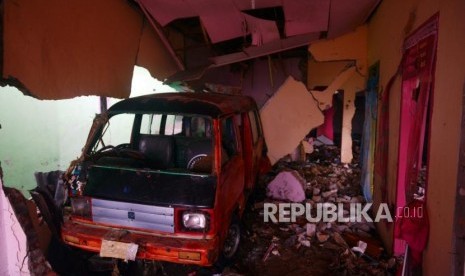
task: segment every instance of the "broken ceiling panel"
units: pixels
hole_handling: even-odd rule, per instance
[[[227,65],[268,55],[308,45],[310,42],[318,39],[318,34],[305,34],[275,41],[256,47],[247,47],[244,51],[210,58],[211,64],[200,67],[178,72],[169,77],[164,83],[170,83],[178,81],[190,81],[200,79],[209,69]]]
[[[276,53],[281,52],[295,48],[301,47],[309,44],[309,43],[318,39],[318,34],[305,34],[275,41],[255,47],[248,47],[242,52],[226,55],[210,58],[210,59],[214,64],[216,66],[221,66],[245,60],[247,60]]]
[[[271,20],[266,20],[254,17],[244,13],[243,14],[247,24],[247,33],[252,35],[252,46],[259,46],[263,44],[278,40],[280,39],[280,34],[276,22]]]
[[[328,31],[328,25],[330,4],[330,0],[283,0],[283,8],[285,16],[285,32],[286,36],[290,36],[323,31]]]
[[[331,0],[330,14],[328,34],[328,38],[334,38],[356,29],[357,26],[364,24],[381,0],[353,0],[349,1],[345,0]]]
[[[26,93],[40,99],[59,99],[70,98],[81,95],[98,95],[122,98],[129,96],[133,71],[141,38],[143,17],[139,12],[122,0],[117,1],[105,0],[100,1],[82,0],[62,1],[58,0],[40,1],[16,1],[8,0],[3,2],[4,8],[3,59],[3,78],[8,79],[10,83],[16,83]],[[148,45],[156,45],[143,37],[143,48]],[[159,66],[158,72],[164,70],[163,66]],[[168,69],[166,73],[171,73],[173,69]]]
[[[293,78],[289,77],[273,96],[266,103],[260,110],[260,114],[268,150],[268,156],[273,165],[282,157],[292,152],[312,129],[324,123],[324,118],[323,114],[319,109],[317,103],[302,82],[297,81]]]
[[[167,48],[165,48],[159,36],[155,34],[153,29],[149,24],[144,24],[142,35],[140,39],[140,44],[136,64],[145,68],[150,72],[153,77],[163,81],[165,79],[169,76],[177,72],[178,68],[174,62]]]
[[[198,15],[196,11],[190,6],[188,0],[137,0],[137,2],[147,9],[147,10],[156,20],[160,25],[165,26],[171,22],[176,19],[182,18],[193,17]]]
[[[235,10],[231,10],[230,12],[219,13],[199,16],[203,26],[207,32],[211,43],[216,43],[232,39],[239,37],[245,36],[245,26],[244,19],[239,11]],[[222,21],[229,22],[225,24],[221,24]]]
[[[3,84],[13,84],[26,93],[41,99],[61,99],[84,95],[96,95],[118,97],[128,97],[130,90],[134,61],[150,70],[153,76],[162,79],[179,68],[195,69],[198,73],[210,67],[217,67],[283,51],[309,44],[321,37],[321,30],[325,30],[325,21],[330,18],[330,33],[337,34],[350,30],[365,19],[380,0],[331,1],[330,15],[327,10],[328,0],[285,0],[287,25],[283,23],[283,2],[276,0],[256,0],[252,1],[226,0],[219,1],[207,0],[137,0],[155,32],[143,30],[142,12],[129,2],[122,0],[81,1],[73,0],[65,2],[55,0],[45,1],[5,0],[4,4],[3,63]],[[175,50],[165,36],[176,27],[182,42],[189,41],[194,42],[177,45]],[[197,55],[200,62],[187,64],[190,55]],[[275,30],[285,28],[289,37],[285,38]],[[212,42],[205,41],[201,26]],[[202,49],[201,55],[196,52],[194,48]],[[246,33],[253,34],[251,39]]]
[[[282,0],[252,0],[248,1],[240,0],[233,0],[237,8],[241,10],[249,10],[265,8],[273,7],[277,7],[282,5]]]
[[[235,6],[232,0],[210,1],[212,0],[185,0],[199,16],[202,23],[207,32],[212,43],[215,43],[243,36],[245,35],[245,25],[244,19],[240,11]]]

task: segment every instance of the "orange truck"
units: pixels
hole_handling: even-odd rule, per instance
[[[95,119],[81,157],[73,162],[65,176],[69,191],[72,213],[65,218],[60,230],[62,239],[68,245],[100,254],[100,256],[129,260],[142,259],[211,266],[219,260],[232,258],[238,249],[241,236],[240,222],[248,196],[253,188],[259,174],[269,163],[266,154],[266,147],[256,104],[251,97],[209,93],[163,93],[127,99],[113,105],[108,111]]]

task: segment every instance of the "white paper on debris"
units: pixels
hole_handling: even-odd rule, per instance
[[[357,246],[352,248],[353,251],[358,252],[362,254],[364,254],[364,251],[365,253],[367,247],[367,243],[363,242],[364,241],[359,241]]]

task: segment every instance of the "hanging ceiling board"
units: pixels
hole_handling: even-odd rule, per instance
[[[155,63],[158,63],[157,74],[168,75],[173,73],[173,62],[162,56],[166,50],[150,32],[143,32],[143,16],[139,11],[122,0],[115,1],[109,0],[76,0],[20,1],[20,6],[17,1],[8,0],[4,3],[3,50],[3,84],[13,84],[26,94],[41,99],[62,99],[85,95],[97,95],[121,98],[129,97],[135,62],[153,68]],[[146,54],[149,47],[154,47],[150,51],[160,50],[159,53]],[[142,47],[138,46],[142,40]]]

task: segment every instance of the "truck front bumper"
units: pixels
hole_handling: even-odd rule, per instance
[[[102,240],[113,240],[124,243],[133,243],[138,245],[138,249],[136,259],[141,259],[163,261],[185,264],[193,264],[203,266],[212,266],[218,257],[219,249],[219,242],[217,236],[209,239],[205,238],[181,238],[170,235],[157,235],[145,232],[114,228],[98,225],[80,223],[69,220],[63,224],[61,231],[61,237],[65,244],[85,250],[98,253],[101,250]],[[115,232],[124,233],[124,235],[119,235],[118,239],[111,238]]]

